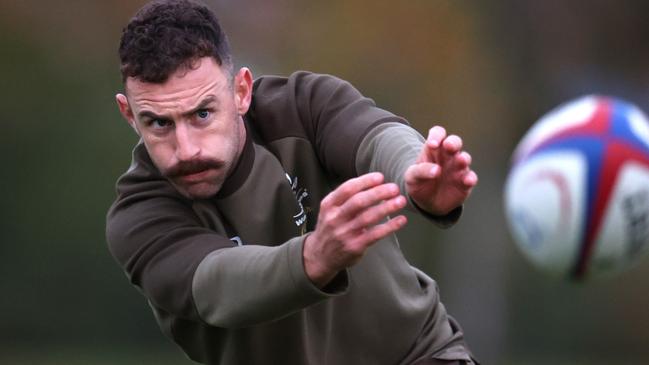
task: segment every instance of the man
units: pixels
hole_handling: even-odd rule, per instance
[[[426,141],[400,118],[380,109],[346,82],[330,76],[299,72],[287,77],[262,77],[253,82],[250,69],[234,70],[226,37],[208,8],[188,1],[162,1],[148,4],[137,13],[124,30],[119,50],[125,93],[115,96],[121,113],[142,140],[134,149],[132,167],[117,181],[118,196],[107,217],[107,236],[111,252],[148,300],[163,332],[181,346],[191,359],[208,364],[474,364],[460,330],[439,301],[435,281],[406,263],[394,235],[407,221],[398,212],[407,205],[442,226],[454,223],[461,213],[461,205],[478,181],[460,139],[435,126]]]

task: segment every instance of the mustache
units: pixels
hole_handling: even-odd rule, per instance
[[[198,173],[208,169],[218,169],[224,166],[224,162],[214,159],[195,159],[177,163],[177,164],[167,169],[163,174],[165,176],[171,178]]]

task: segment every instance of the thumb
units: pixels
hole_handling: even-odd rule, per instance
[[[434,163],[428,162],[422,162],[411,165],[406,171],[405,174],[405,180],[407,185],[416,184],[420,183],[424,181],[437,178],[440,174],[441,170],[440,166]]]

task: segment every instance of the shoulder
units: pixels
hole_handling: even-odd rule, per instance
[[[253,84],[253,94],[265,100],[275,97],[284,97],[289,93],[310,93],[314,91],[325,91],[334,89],[338,86],[352,86],[349,82],[335,76],[328,74],[318,73],[302,70],[294,72],[287,76],[268,75],[264,75],[256,79]]]
[[[253,93],[252,102],[246,118],[263,140],[268,142],[286,137],[297,137],[311,140],[315,137],[317,124],[327,106],[332,94],[344,84],[343,88],[352,86],[346,82],[334,76],[306,71],[298,71],[286,76],[268,75],[257,78],[253,85]]]
[[[365,97],[347,81],[332,75],[316,73],[308,71],[297,71],[287,76],[266,75],[256,79],[253,86],[253,96],[251,106],[246,117],[260,133],[264,140],[268,141],[288,136],[301,137],[313,140],[323,125],[333,120],[338,116],[343,116],[352,121],[354,120],[344,113],[362,108],[366,110],[374,106],[374,102],[370,99]]]

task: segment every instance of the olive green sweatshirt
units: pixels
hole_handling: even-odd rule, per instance
[[[424,358],[471,360],[461,332],[440,301],[436,284],[431,278],[408,264],[394,235],[373,244],[357,264],[340,273],[322,290],[314,286],[304,272],[302,249],[305,235],[314,229],[321,199],[344,180],[372,171],[379,171],[402,187],[405,169],[416,159],[424,139],[402,119],[376,106],[346,82],[331,76],[297,72],[288,77],[262,77],[254,82],[252,106],[244,118],[248,137],[241,158],[217,195],[207,200],[189,200],[178,193],[160,174],[141,143],[134,148],[132,167],[117,181],[117,198],[107,216],[107,237],[110,250],[131,281],[147,299],[163,332],[181,347],[192,360],[208,364],[374,364],[409,364]],[[442,227],[451,224],[459,218],[460,207],[446,217],[428,217]]]

